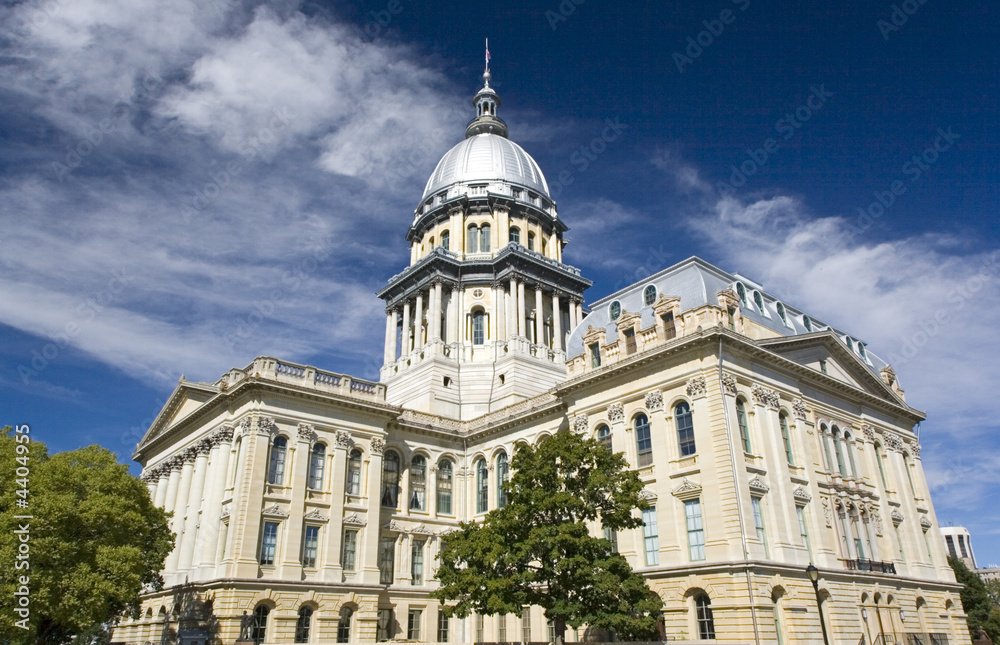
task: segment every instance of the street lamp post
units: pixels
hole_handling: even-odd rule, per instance
[[[816,596],[817,603],[820,619],[824,642],[825,645],[829,645],[829,641],[822,609],[822,600],[819,592],[818,585],[819,571],[814,565],[810,564],[806,570],[808,576],[813,585]]]

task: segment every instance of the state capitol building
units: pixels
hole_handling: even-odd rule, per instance
[[[386,310],[384,362],[378,383],[264,356],[209,383],[181,380],[134,452],[155,504],[171,512],[176,546],[165,562],[163,590],[143,593],[140,616],[123,620],[114,631],[114,643],[200,645],[236,642],[244,624],[253,643],[369,643],[392,640],[438,643],[533,643],[554,641],[553,629],[537,606],[516,614],[447,619],[434,598],[437,553],[447,533],[503,504],[514,446],[566,431],[595,437],[623,454],[645,483],[644,527],[605,535],[663,599],[666,640],[791,645],[823,643],[819,596],[830,645],[970,643],[966,620],[935,516],[913,428],[925,415],[908,405],[894,371],[859,339],[781,300],[753,281],[693,257],[584,306],[584,291],[593,283],[563,261],[564,223],[537,162],[509,137],[487,69],[464,139],[445,154],[429,178],[405,235],[412,261],[379,291]],[[567,642],[594,640],[600,635],[570,629]],[[806,570],[811,563],[819,570],[816,590]]]

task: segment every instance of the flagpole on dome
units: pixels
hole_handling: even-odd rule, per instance
[[[485,70],[484,75],[485,87],[489,87],[488,83],[490,78],[489,66],[489,62],[491,58],[488,45],[488,38],[485,39],[486,44],[485,53]]]

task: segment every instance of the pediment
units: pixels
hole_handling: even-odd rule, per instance
[[[144,447],[189,415],[201,407],[212,398],[218,394],[218,387],[206,384],[187,381],[182,378],[157,416],[137,445],[136,452],[140,452]]]

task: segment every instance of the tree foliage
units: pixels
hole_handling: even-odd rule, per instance
[[[144,585],[156,587],[162,584],[159,573],[175,539],[167,526],[168,514],[153,505],[147,489],[111,452],[97,445],[49,456],[43,442],[30,441],[27,509],[18,507],[17,467],[16,440],[8,431],[0,435],[0,558],[5,564],[0,570],[0,597],[13,600],[25,574],[30,580],[28,631],[14,624],[20,617],[6,609],[0,617],[0,642],[65,643],[75,636],[93,634],[127,611],[138,611],[139,595]],[[28,570],[13,567],[20,545],[20,536],[13,531],[28,523]],[[31,514],[31,520],[15,519],[15,515]]]
[[[966,614],[971,637],[975,640],[982,628],[995,644],[1000,638],[1000,607],[986,584],[979,575],[969,569],[962,560],[953,556],[949,556],[948,561],[955,573],[957,583],[964,585],[961,594],[962,607]]]
[[[519,444],[512,461],[513,474],[507,485],[507,505],[489,512],[483,523],[465,522],[444,540],[437,577],[442,585],[433,595],[443,602],[455,602],[444,610],[451,615],[521,613],[524,606],[539,605],[554,624],[559,638],[567,626],[586,626],[613,631],[620,640],[654,639],[663,602],[606,539],[592,536],[592,530],[601,527],[616,531],[641,527],[642,521],[635,511],[649,507],[640,496],[643,486],[636,472],[630,470],[622,453],[614,454],[598,441],[564,431],[543,441],[537,448]]]

